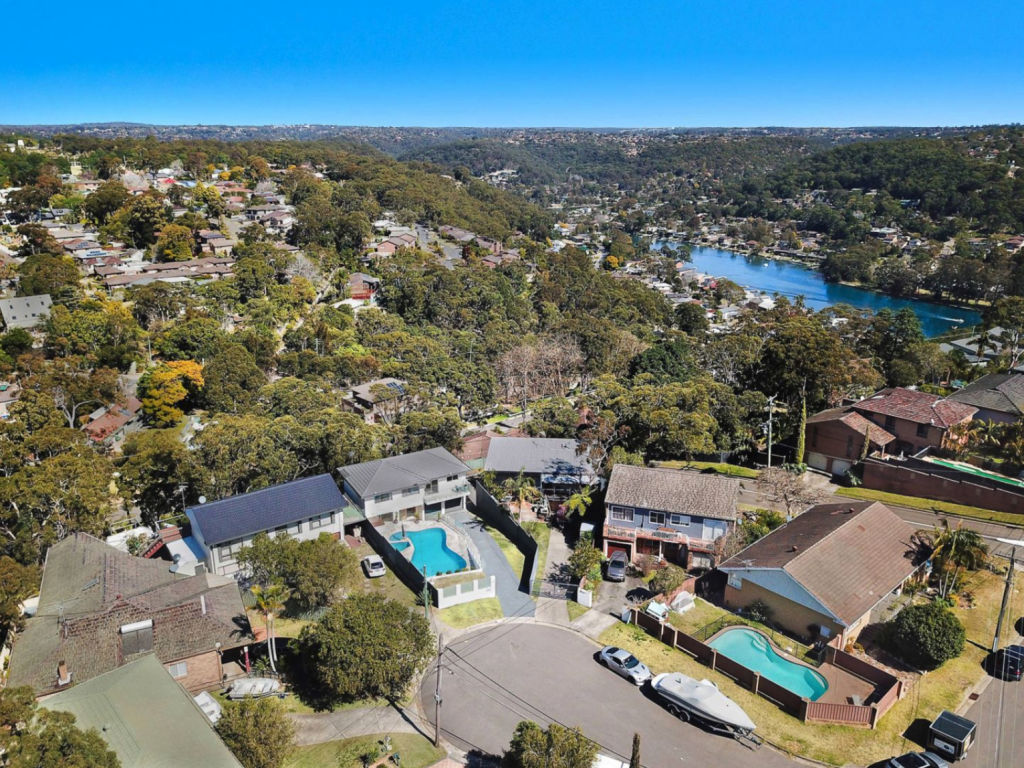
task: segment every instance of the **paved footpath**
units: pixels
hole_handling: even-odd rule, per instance
[[[316,744],[370,734],[403,732],[407,733],[430,732],[419,721],[418,715],[411,709],[406,711],[385,705],[376,707],[362,707],[337,710],[330,712],[307,714],[293,714],[289,716],[295,726],[295,743],[300,746]]]

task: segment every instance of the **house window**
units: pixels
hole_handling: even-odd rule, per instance
[[[459,479],[459,475],[450,475],[452,476],[447,476],[446,481],[451,482],[457,481]]]
[[[330,525],[334,523],[334,512],[329,512],[309,520],[308,525],[310,530],[316,529]]]
[[[917,437],[924,438],[928,438],[929,425],[922,423],[917,425],[916,432]]]
[[[690,517],[685,515],[675,514],[670,515],[670,521],[672,525],[685,527],[690,525]]]
[[[182,661],[180,662],[174,663],[167,666],[167,670],[174,679],[178,679],[186,677],[188,673],[187,662]]]
[[[374,495],[374,503],[382,503],[391,500],[392,494],[390,492]]]
[[[634,518],[634,512],[632,509],[620,507],[612,507],[611,512],[611,516],[612,520],[633,522]]]
[[[124,625],[120,627],[122,650],[122,655],[127,656],[139,653],[149,652],[153,650],[153,623],[151,619],[131,624]]]
[[[729,572],[727,582],[729,586],[735,589],[742,589],[743,584],[742,577],[738,574]]]
[[[402,490],[402,496],[409,496],[416,495],[419,491],[419,486],[414,486]]]
[[[892,432],[895,428],[895,420],[893,416],[885,416],[884,424],[884,428],[888,431]]]
[[[662,525],[665,523],[666,517],[665,513],[663,512],[650,511],[648,514],[649,519],[652,524],[658,525]]]
[[[235,557],[242,547],[242,541],[236,541],[231,543],[223,545],[219,548],[219,559],[225,563],[232,563],[235,561]]]

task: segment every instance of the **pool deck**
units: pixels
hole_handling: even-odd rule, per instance
[[[786,652],[764,634],[759,632],[767,639],[776,653],[783,658],[792,663],[807,667],[816,671],[824,677],[828,683],[828,689],[815,701],[823,703],[850,704],[857,702],[864,703],[875,690],[874,684],[832,664],[824,663],[818,667],[808,664]],[[731,629],[736,629],[736,626],[724,628],[707,640],[708,644]],[[757,632],[752,626],[747,628]]]
[[[381,527],[380,532],[392,546],[398,542],[390,538],[396,534],[425,531],[429,529],[438,528],[446,532],[446,546],[465,560],[470,570],[481,570],[479,551],[472,540],[453,519],[416,521],[410,520],[397,523],[388,523]],[[409,546],[399,550],[404,557],[411,561],[415,549],[415,545],[408,539]],[[445,574],[436,574],[440,576]]]

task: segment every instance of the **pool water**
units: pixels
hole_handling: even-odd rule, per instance
[[[809,667],[789,661],[781,656],[766,637],[751,629],[738,628],[726,630],[711,642],[710,646],[719,653],[793,692],[814,701],[821,697],[828,688],[828,683],[822,675]]]
[[[1024,481],[1019,480],[1008,476],[992,472],[961,462],[956,462],[933,458],[929,458],[931,462],[944,467],[955,469],[960,471],[1018,487],[1024,488]]]
[[[390,538],[392,545],[400,551],[408,547],[408,543],[401,539],[408,538],[414,547],[412,563],[421,573],[425,567],[427,577],[450,572],[459,571],[467,566],[467,561],[460,555],[449,548],[446,542],[446,530],[436,527],[418,531],[409,531],[404,536],[401,532],[393,534]]]

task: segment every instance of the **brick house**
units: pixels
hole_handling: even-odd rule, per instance
[[[254,642],[237,585],[233,580],[207,573],[201,566],[193,575],[179,571],[165,561],[132,556],[83,533],[76,533],[52,546],[47,552],[37,611],[15,639],[10,661],[9,686],[28,685],[39,695],[49,694],[103,674],[152,652],[174,678],[191,693],[220,685],[224,673],[223,656]]]
[[[811,639],[839,636],[841,645],[853,640],[872,619],[872,613],[893,594],[897,594],[924,562],[914,539],[916,529],[879,502],[843,502],[817,505],[758,540],[720,565],[719,570],[728,576],[723,601],[732,610],[744,609],[759,599],[771,610],[771,621],[796,636]]]
[[[865,442],[869,443],[866,451],[883,450],[895,440],[895,436],[870,421],[859,413],[848,408],[833,408],[813,415],[807,419],[806,434],[806,462],[810,467],[839,476],[845,475],[864,453]]]
[[[914,454],[928,447],[944,448],[950,438],[948,430],[952,427],[970,421],[978,409],[967,404],[949,400],[925,392],[898,387],[884,389],[871,396],[852,405],[851,409],[859,413],[874,424],[884,429],[896,438],[889,446],[889,452]]]
[[[726,535],[735,524],[736,506],[740,485],[738,479],[687,471],[615,464],[612,471],[605,497],[605,521],[603,531],[603,550],[606,557],[617,551],[625,551],[632,562],[646,555],[664,559],[686,567],[708,567],[713,566],[717,540]]]

